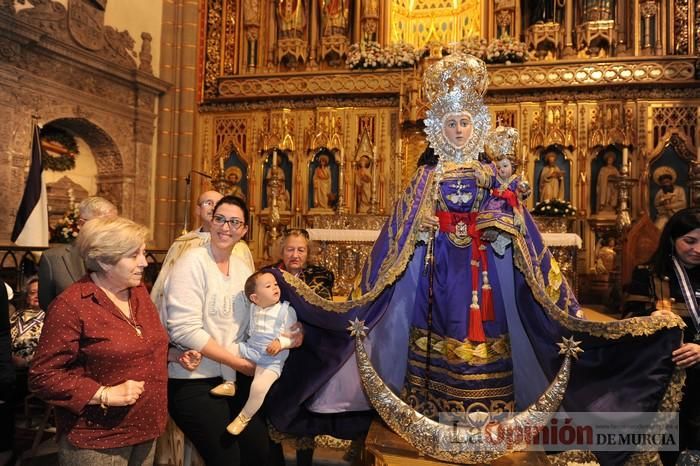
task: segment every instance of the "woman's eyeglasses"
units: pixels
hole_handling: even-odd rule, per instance
[[[212,217],[212,222],[218,226],[224,226],[227,222],[232,230],[237,230],[245,226],[245,222],[237,218],[233,218],[227,219],[223,215],[217,214]]]

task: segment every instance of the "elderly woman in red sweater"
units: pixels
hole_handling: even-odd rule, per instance
[[[167,415],[167,365],[168,337],[159,320],[158,313],[142,283],[143,271],[147,264],[145,254],[146,228],[127,219],[117,217],[93,219],[85,224],[77,241],[79,250],[89,272],[55,299],[48,310],[43,332],[30,372],[30,385],[40,398],[55,406],[60,464],[121,465],[149,465],[153,463],[155,439],[164,431]]]

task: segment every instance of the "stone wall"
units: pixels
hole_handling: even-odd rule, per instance
[[[150,192],[156,98],[167,90],[168,84],[152,75],[149,40],[144,39],[139,53],[133,49],[135,43],[128,31],[119,31],[103,23],[103,13],[97,3],[84,0],[69,0],[67,9],[63,4],[47,0],[31,2],[35,7],[16,11],[10,2],[0,3],[0,122],[0,165],[10,168],[0,173],[0,215],[8,220],[0,225],[0,241],[8,241],[22,193],[28,168],[32,117],[36,116],[41,124],[52,122],[84,140],[91,148],[97,167],[97,193],[115,202],[124,215],[144,224],[150,224]]]

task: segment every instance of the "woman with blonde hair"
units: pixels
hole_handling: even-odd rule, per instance
[[[102,218],[89,220],[83,227],[76,244],[89,272],[52,302],[30,373],[30,386],[41,399],[55,406],[60,465],[99,464],[147,465],[153,463],[155,439],[164,431],[167,414],[166,399],[168,337],[160,323],[157,311],[142,283],[143,270],[148,265],[145,256],[146,227],[120,217]]]

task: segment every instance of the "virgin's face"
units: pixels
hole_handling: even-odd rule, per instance
[[[443,133],[450,144],[456,148],[460,149],[468,143],[473,133],[473,127],[472,118],[470,114],[466,112],[460,113],[453,113],[446,115],[443,121]]]
[[[688,267],[692,267],[700,265],[700,228],[697,228],[676,239],[674,243],[676,255],[680,261]]]

